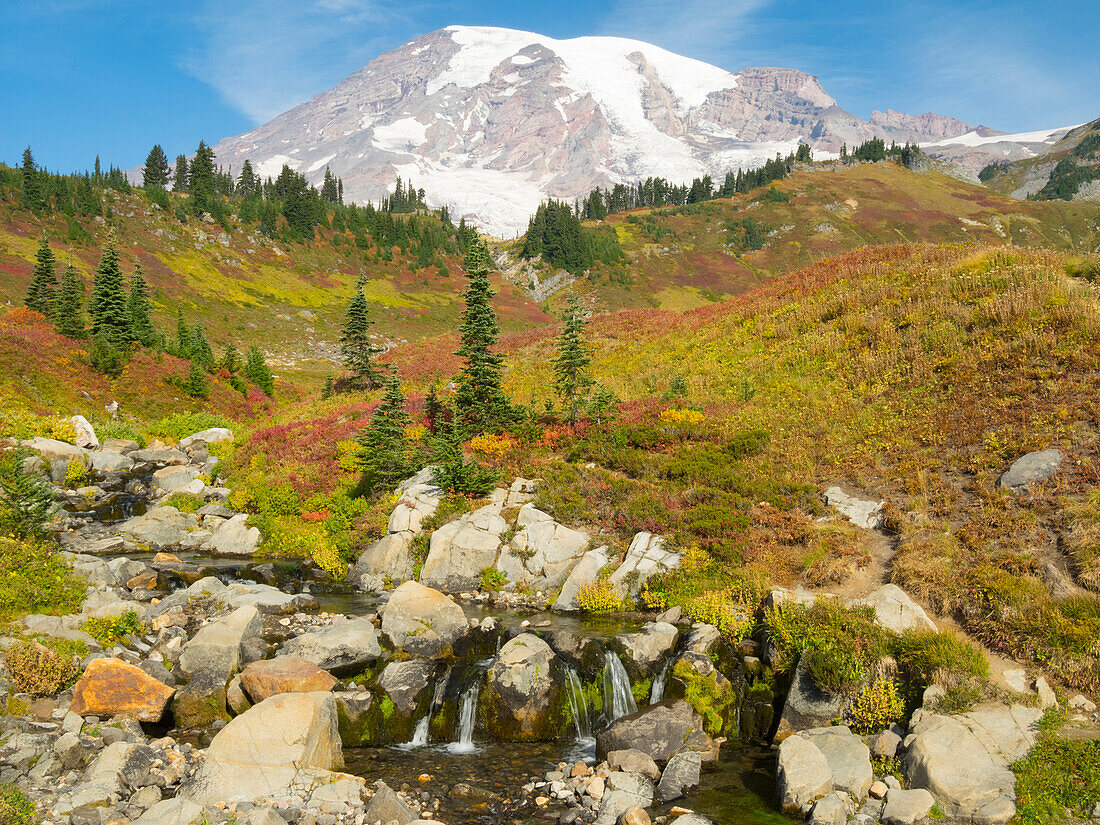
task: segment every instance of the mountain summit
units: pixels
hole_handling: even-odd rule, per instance
[[[611,37],[585,37],[563,40],[502,28],[452,26],[423,36],[382,55],[329,90],[241,136],[223,139],[215,148],[219,163],[237,168],[248,157],[262,176],[277,176],[284,163],[319,183],[327,166],[344,180],[347,199],[374,199],[386,194],[397,174],[427,191],[431,205],[447,204],[494,234],[506,236],[522,231],[535,206],[548,196],[572,200],[596,186],[660,176],[676,182],[760,163],[805,141],[821,150],[834,151],[876,135],[900,141],[928,141],[963,134],[975,128],[950,117],[876,112],[870,123],[843,110],[812,75],[785,68],[748,68],[735,73],[634,40]]]

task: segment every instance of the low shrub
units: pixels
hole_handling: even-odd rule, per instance
[[[708,591],[689,600],[686,606],[687,613],[697,621],[713,625],[729,640],[738,641],[748,635],[752,630],[753,622],[751,615],[740,602],[737,594],[731,589],[716,591]]]
[[[165,505],[174,507],[179,511],[193,514],[206,504],[205,500],[200,496],[191,493],[181,492],[175,492],[165,501]]]
[[[207,412],[200,411],[196,412],[180,412],[165,417],[149,428],[149,433],[154,436],[177,441],[192,434],[209,428],[220,427],[232,428],[234,423],[222,416]]]
[[[482,569],[480,575],[480,590],[488,592],[495,592],[500,590],[506,585],[506,578],[503,572],[493,567],[489,566]]]
[[[904,720],[905,706],[897,686],[892,680],[879,678],[864,688],[855,698],[848,710],[848,721],[853,731],[860,735],[868,735],[880,732],[892,724]]]
[[[53,547],[47,544],[0,537],[0,620],[11,620],[32,613],[68,614],[78,612],[85,599],[86,583],[82,578],[75,576]]]
[[[590,613],[611,613],[623,609],[623,600],[608,579],[597,579],[597,580],[585,583],[580,586],[577,597],[577,604],[584,611]]]
[[[21,790],[12,783],[0,784],[0,825],[33,825],[37,822],[36,807],[33,801]]]
[[[128,635],[137,635],[145,631],[145,625],[138,617],[136,612],[131,610],[117,617],[88,618],[82,625],[82,629],[98,641],[105,648],[109,648],[124,638]]]
[[[1100,801],[1100,740],[1077,741],[1059,738],[1057,729],[1064,721],[1064,712],[1049,711],[1042,721],[1038,742],[1029,754],[1011,766],[1016,778],[1017,813],[1015,821],[1021,825],[1045,825],[1073,820],[1087,822],[1093,809]]]
[[[73,684],[78,679],[79,669],[75,661],[56,652],[37,642],[25,640],[14,644],[6,653],[7,667],[18,692],[26,693],[36,697],[53,696]]]

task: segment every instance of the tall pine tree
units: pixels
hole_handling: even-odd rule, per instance
[[[54,319],[58,332],[72,339],[83,339],[87,335],[84,311],[85,284],[70,261],[63,277],[56,302]]]
[[[31,279],[24,302],[27,308],[36,311],[49,318],[53,316],[54,304],[58,282],[56,276],[56,259],[45,234],[41,238],[36,257],[36,263],[33,269]]]
[[[29,145],[23,152],[22,163],[22,178],[21,201],[24,208],[30,210],[38,210],[42,205],[42,182]]]
[[[143,168],[143,184],[146,189],[153,187],[166,188],[169,180],[169,166],[167,157],[161,145],[155,144],[149,153]]]
[[[116,348],[126,348],[131,341],[130,322],[125,289],[114,238],[110,237],[96,270],[89,310],[92,323],[92,333],[94,337],[103,339]]]
[[[504,393],[502,385],[502,356],[492,351],[499,338],[500,329],[496,314],[491,302],[493,295],[488,276],[492,269],[490,256],[484,242],[477,240],[471,244],[465,258],[465,268],[470,284],[463,296],[465,304],[460,332],[460,346],[456,353],[466,361],[458,377],[454,403],[456,416],[470,432],[490,431],[497,428],[511,418],[511,406]]]
[[[357,386],[372,389],[382,385],[382,379],[378,369],[373,362],[373,357],[383,350],[371,341],[370,330],[374,323],[369,317],[368,306],[360,285],[357,284],[356,291],[347,309],[343,328],[340,339],[340,350],[347,368],[352,375]]]
[[[148,290],[140,263],[135,261],[135,266],[130,279],[130,286],[127,305],[132,340],[146,347],[152,347],[159,341],[159,335],[151,320],[151,313],[152,307],[148,295]]]
[[[195,324],[190,333],[188,347],[188,352],[192,361],[199,364],[206,370],[212,370],[216,364],[212,349],[206,337],[201,324]]]
[[[203,212],[210,213],[214,210],[214,202],[216,197],[215,184],[214,150],[201,140],[190,166],[188,181],[188,189],[191,199],[191,208],[194,214],[199,214]]]
[[[247,380],[257,386],[269,397],[273,397],[274,391],[274,378],[269,367],[267,365],[263,353],[256,345],[252,345],[247,352],[244,374]]]
[[[570,422],[577,420],[578,406],[594,382],[590,373],[591,358],[589,349],[583,337],[586,321],[577,293],[573,292],[568,297],[566,311],[563,317],[563,328],[557,340],[557,353],[553,360],[554,376],[554,388],[568,409]]]
[[[386,389],[381,403],[372,415],[370,426],[359,439],[358,462],[363,472],[363,487],[371,491],[384,487],[393,487],[409,473],[409,444],[406,430],[413,424],[405,409],[406,398],[402,393],[395,369],[391,373],[385,384]]]
[[[187,159],[184,154],[179,154],[176,159],[173,176],[173,191],[178,192],[184,192],[188,191],[188,185],[189,169]]]

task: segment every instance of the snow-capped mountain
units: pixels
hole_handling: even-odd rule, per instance
[[[376,199],[389,192],[397,175],[426,190],[431,205],[449,205],[454,215],[472,217],[484,231],[507,237],[522,231],[538,203],[548,196],[573,200],[597,186],[661,176],[678,183],[708,173],[718,178],[739,166],[754,166],[805,141],[824,153],[877,135],[898,140],[939,140],[967,133],[975,128],[950,117],[876,112],[869,123],[841,109],[814,76],[786,68],[748,68],[736,74],[638,41],[609,37],[582,37],[563,41],[510,29],[454,26],[423,36],[377,58],[333,88],[241,136],[223,139],[215,148],[218,164],[238,170],[247,157],[262,176],[276,176],[285,163],[319,183],[327,166],[345,182],[345,200]]]

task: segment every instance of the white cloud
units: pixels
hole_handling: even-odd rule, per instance
[[[226,102],[255,121],[260,123],[306,100],[368,62],[380,50],[379,32],[402,16],[375,0],[246,0],[230,4],[213,0],[204,0],[192,22],[196,32],[193,45],[180,62],[185,71],[217,90]]]

